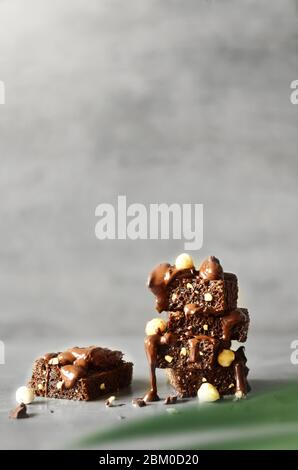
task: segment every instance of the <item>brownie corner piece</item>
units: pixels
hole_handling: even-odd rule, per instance
[[[122,353],[118,352],[114,352],[103,348],[96,348],[96,354],[94,353],[95,349],[87,348],[74,348],[63,353],[47,355],[36,360],[33,367],[32,377],[28,384],[33,388],[36,395],[41,397],[58,398],[73,400],[82,400],[86,401],[93,400],[108,393],[116,392],[120,389],[127,387],[131,384],[133,369],[133,363],[122,360]],[[75,354],[71,354],[75,349]],[[98,360],[102,358],[102,363]]]

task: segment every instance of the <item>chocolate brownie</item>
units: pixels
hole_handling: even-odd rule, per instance
[[[182,336],[191,334],[194,335],[209,335],[215,338],[226,341],[235,340],[241,342],[246,342],[250,319],[248,310],[243,308],[239,308],[227,313],[222,314],[217,316],[199,313],[196,306],[192,304],[185,306],[184,311],[170,312],[169,313],[167,324],[167,331]]]
[[[163,335],[154,335],[146,337],[145,341],[145,345],[147,356],[153,355],[156,368],[182,368],[192,364],[194,368],[203,369],[212,367],[216,361],[219,352],[223,349],[228,349],[230,346],[230,342],[220,341],[207,335],[201,335],[186,337],[181,340],[170,333],[166,333]]]
[[[218,264],[218,278],[215,276],[207,276],[205,271],[196,270],[194,267],[185,269],[177,269],[177,267],[166,263],[161,264],[154,269],[150,275],[148,281],[148,287],[152,291],[156,298],[156,308],[158,312],[167,311],[183,311],[185,304],[195,304],[198,310],[202,313],[209,313],[215,315],[237,308],[238,288],[238,282],[235,274],[223,272],[218,260],[213,257],[211,257],[203,263],[206,270],[208,261],[213,267],[213,264]]]
[[[190,397],[195,396],[202,383],[207,382],[215,386],[221,396],[234,394],[238,391],[245,393],[251,390],[247,381],[247,377],[249,370],[246,365],[246,358],[241,347],[236,353],[236,360],[228,367],[222,367],[217,364],[211,369],[201,370],[191,366],[180,368],[175,368],[167,369],[167,373],[170,383],[179,395],[183,397]]]
[[[33,388],[37,396],[78,400],[92,400],[108,393],[114,392],[131,384],[133,364],[122,359],[123,354],[119,351],[112,351],[106,348],[91,346],[92,347],[82,348],[75,347],[61,353],[49,353],[40,358],[35,361],[31,380],[28,385]]]

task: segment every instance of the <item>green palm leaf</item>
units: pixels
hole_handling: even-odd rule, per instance
[[[132,442],[136,439],[160,436],[177,436],[188,433],[194,439],[206,432],[217,432],[222,431],[216,442],[201,444],[197,438],[198,444],[192,444],[187,448],[206,449],[238,449],[285,448],[298,449],[298,384],[294,383],[280,390],[263,393],[238,402],[227,400],[201,406],[197,405],[185,406],[179,405],[177,414],[163,413],[140,420],[124,423],[105,432],[99,432],[88,436],[79,443],[80,446],[93,447],[119,443],[124,440]],[[236,432],[233,438],[223,437],[225,430]],[[261,426],[265,429],[261,436],[257,433]]]

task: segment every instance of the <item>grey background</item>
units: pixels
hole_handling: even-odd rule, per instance
[[[102,202],[116,203],[118,194],[126,195],[129,203],[204,203],[204,247],[193,255],[197,263],[209,253],[220,257],[225,268],[238,274],[240,285],[240,303],[250,309],[252,320],[249,347],[252,374],[262,375],[266,356],[270,362],[273,378],[298,373],[289,361],[291,340],[298,337],[296,273],[297,253],[297,107],[290,103],[290,83],[297,78],[298,5],[296,1],[176,0],[50,0],[0,0],[0,78],[6,84],[6,104],[0,107],[0,200],[0,277],[1,321],[0,338],[6,345],[6,366],[0,366],[2,410],[5,420],[14,386],[23,382],[34,358],[46,350],[99,341],[108,346],[124,347],[143,375],[142,339],[144,323],[154,315],[154,300],[145,287],[146,276],[154,265],[163,260],[173,261],[184,250],[183,241],[98,241],[95,237],[95,207]],[[17,446],[6,432],[7,446]]]

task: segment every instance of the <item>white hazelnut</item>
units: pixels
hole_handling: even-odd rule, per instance
[[[115,403],[116,397],[117,396],[111,396],[107,399],[106,404],[106,406],[109,407],[113,406],[114,401]]]
[[[204,300],[208,302],[211,302],[213,298],[212,294],[207,292],[207,293],[204,294]]]
[[[200,402],[212,402],[216,401],[220,399],[220,396],[218,391],[216,387],[211,384],[207,382],[204,382],[200,387],[197,393],[198,398]]]
[[[16,399],[17,403],[22,404],[20,403],[29,404],[34,401],[35,397],[34,390],[31,388],[26,386],[22,386],[18,388],[16,392]]]
[[[169,355],[167,355],[163,358],[169,363],[171,363],[173,361],[173,357]]]
[[[105,388],[105,383],[101,383],[100,386],[100,390],[105,390],[106,386]]]
[[[229,349],[223,349],[219,354],[217,359],[220,366],[224,367],[228,367],[231,365],[235,358],[235,352]]]
[[[207,331],[208,329],[208,324],[204,324],[203,327],[204,331]]]
[[[194,264],[192,259],[191,256],[185,253],[182,253],[184,254],[180,254],[176,259],[175,264],[176,269],[181,270],[186,269],[190,269],[194,267]]]
[[[186,356],[187,354],[187,349],[184,347],[182,347],[180,351],[180,355],[182,356]]]
[[[204,376],[202,379],[203,384],[205,382],[207,382],[207,380]]]
[[[145,330],[146,335],[149,336],[154,335],[159,333],[163,333],[166,329],[167,326],[166,321],[160,318],[154,318],[147,323]]]
[[[59,364],[59,360],[58,357],[53,357],[55,358],[51,358],[48,362],[48,364],[53,365],[57,365]]]
[[[58,381],[56,385],[56,388],[59,390],[61,390],[63,386],[64,382],[62,381]]]

